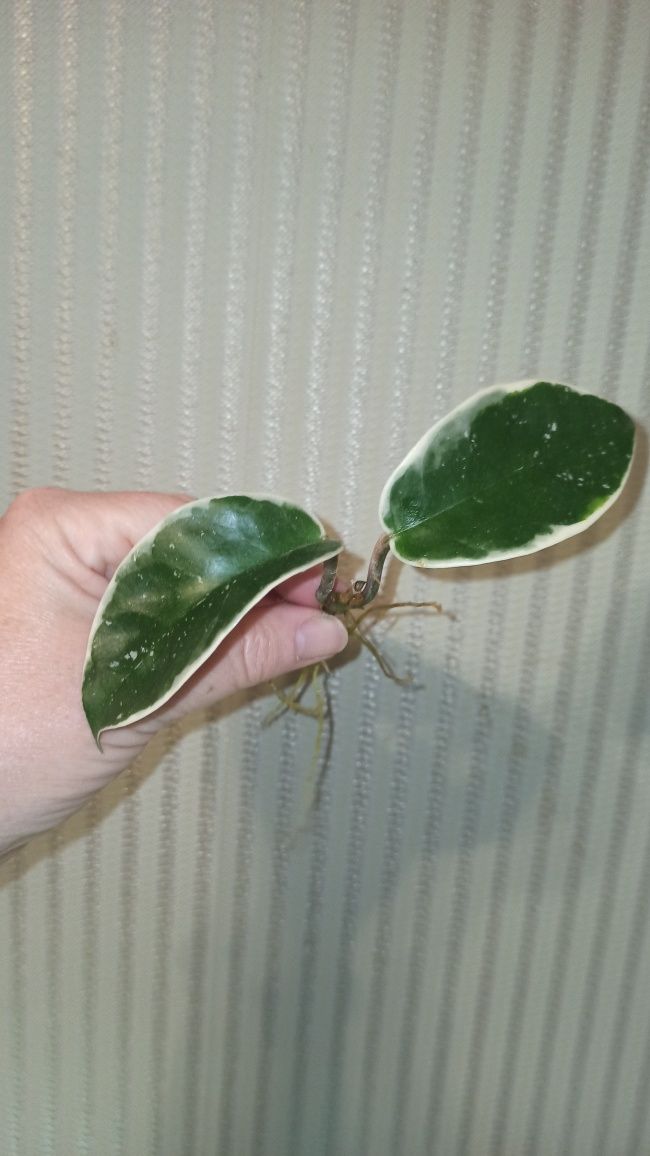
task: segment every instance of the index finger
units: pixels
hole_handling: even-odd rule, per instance
[[[320,564],[307,571],[288,579],[279,585],[273,593],[280,598],[289,602],[310,607],[317,606],[316,593],[322,574],[323,566]],[[335,586],[337,590],[345,590],[345,583],[337,579]]]

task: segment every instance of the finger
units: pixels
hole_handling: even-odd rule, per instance
[[[278,586],[276,592],[278,596],[290,602],[307,606],[317,606],[316,591],[321,580],[323,567],[319,564],[302,574],[297,575],[287,580]],[[346,588],[346,583],[340,579],[336,579],[335,590],[342,591]]]
[[[179,494],[138,492],[90,493],[45,487],[27,490],[16,498],[2,519],[29,547],[47,558],[58,558],[62,566],[69,562],[79,562],[90,572],[103,579],[108,579],[131,548],[146,534],[175,509],[191,499]]]
[[[275,594],[286,601],[303,606],[316,607],[317,603],[315,595],[322,575],[322,566],[318,565],[301,574],[296,575],[280,584],[276,589]]]
[[[176,509],[192,499],[188,496],[178,494],[122,491],[107,494],[85,493],[70,495],[74,500],[61,507],[61,517],[65,522],[69,537],[79,557],[86,566],[109,579],[129,551],[147,534]]]

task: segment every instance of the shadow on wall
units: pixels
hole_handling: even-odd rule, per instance
[[[446,786],[445,826],[440,835],[441,845],[454,851],[462,849],[464,835],[460,816],[461,800],[465,798],[471,770],[471,735],[478,727],[491,734],[519,736],[510,740],[514,745],[509,755],[505,744],[500,753],[503,762],[481,770],[491,784],[480,826],[480,838],[487,841],[497,837],[499,819],[489,803],[502,795],[502,780],[513,757],[524,763],[538,760],[550,737],[538,721],[522,717],[518,700],[505,700],[494,694],[482,702],[476,688],[459,681],[455,687],[455,718],[462,721],[463,732],[454,749],[454,772]],[[495,565],[420,571],[424,581],[431,580],[432,598],[441,597],[440,584],[446,587],[453,583],[482,583],[494,581],[495,573],[512,577],[547,571],[597,547],[620,529],[638,505],[647,469],[648,439],[644,429],[637,428],[637,446],[628,483],[616,504],[587,531],[544,552]],[[71,818],[58,832],[57,842],[59,849],[87,834],[90,827],[101,822],[124,801],[126,781],[130,794],[152,775],[171,747],[204,724],[206,715],[199,712],[156,738],[132,768],[100,793],[97,801]],[[382,777],[390,776],[392,760],[389,756],[391,735],[385,723],[394,713],[400,689],[390,684],[383,690],[385,707],[376,718],[380,741],[373,771],[376,795],[382,796]],[[410,759],[411,773],[419,786],[430,777],[431,751],[430,735],[416,731]],[[252,701],[270,700],[267,687],[237,694],[213,710],[208,717],[217,720],[233,715]],[[51,837],[45,833],[22,850],[21,873],[25,873],[51,853]],[[397,589],[402,566],[393,559],[387,566],[379,601],[391,601],[400,597]],[[435,715],[440,699],[442,674],[432,668],[419,680]],[[518,787],[517,808],[525,808],[529,799],[539,791],[538,778],[524,776]],[[358,660],[360,646],[354,643],[332,664],[333,670],[345,670]],[[343,569],[350,577],[363,571],[363,559],[346,551]],[[16,877],[15,866],[10,859],[0,866],[0,886]],[[391,658],[397,669],[406,667],[408,656],[391,642]],[[335,743],[327,773],[333,780],[338,756]],[[263,795],[271,801],[275,787],[271,771]],[[414,793],[418,810],[425,804],[418,789]],[[350,750],[344,753],[345,766],[354,755]],[[493,760],[499,747],[493,745]],[[418,855],[417,845],[409,853]],[[258,818],[265,824],[262,812]]]
[[[515,727],[519,706],[516,701],[493,694],[484,702],[477,688],[457,679],[454,686],[456,723],[450,765],[435,772],[448,774],[445,812],[456,817],[472,773],[472,736],[476,728],[509,736]],[[156,737],[135,763],[57,830],[58,850],[88,834],[92,827],[101,824],[154,774],[173,747],[206,724],[206,712],[196,713]],[[330,791],[335,791],[338,779],[351,779],[355,755],[349,737],[343,741],[339,734],[347,729],[353,739],[356,732],[344,721],[361,691],[364,653],[359,644],[352,640],[345,659],[332,662],[333,673],[344,679],[348,687],[335,706],[327,759],[321,773],[328,781]],[[408,773],[417,813],[422,815],[423,791],[432,773],[432,737],[429,726],[439,705],[443,675],[438,668],[427,666],[407,694],[415,696],[421,718],[412,734]],[[372,794],[381,797],[387,790],[395,758],[393,747],[395,714],[400,700],[400,688],[381,674],[380,703],[375,724],[375,746],[372,769]],[[259,791],[257,821],[263,829],[273,822],[278,766],[273,764],[273,755],[283,724],[278,720],[269,731],[262,727],[260,761],[264,763],[264,781]],[[267,688],[236,695],[210,713],[210,718],[218,721],[237,714],[252,702],[261,702],[264,711],[273,709],[276,699]],[[316,729],[312,720],[299,718],[301,761],[295,772],[307,790]],[[51,832],[34,838],[22,851],[22,872],[27,872],[51,853]],[[307,801],[298,781],[294,848],[310,837],[310,816],[301,815],[300,800]],[[549,736],[535,719],[526,718],[526,750],[540,750]],[[393,638],[384,647],[397,672],[407,667],[408,655],[401,641]],[[447,822],[440,845],[451,851],[457,850],[460,833],[455,822]],[[16,877],[10,858],[0,868],[0,886]],[[500,765],[482,769],[491,779],[491,790],[498,790],[498,779],[504,768]],[[489,841],[497,832],[481,825],[481,838]],[[533,784],[524,788],[526,794],[535,790]],[[497,749],[506,758],[506,751],[499,745]],[[415,845],[409,854],[418,853]]]
[[[515,900],[524,903],[534,839],[547,822],[572,823],[557,809],[560,794],[576,795],[583,768],[567,759],[560,735],[525,708],[520,698],[480,690],[456,676],[447,724],[439,718],[449,687],[444,672],[426,659],[418,675],[418,688],[403,690],[374,673],[369,655],[354,662],[352,655],[337,663],[338,700],[335,705],[341,724],[335,731],[327,773],[327,818],[314,814],[309,829],[300,833],[302,786],[308,773],[314,730],[310,720],[297,719],[298,741],[293,748],[292,778],[293,829],[297,834],[290,847],[280,845],[277,825],[280,780],[288,768],[282,762],[283,724],[261,732],[252,820],[253,843],[246,921],[258,918],[262,932],[269,911],[269,934],[279,937],[273,951],[257,938],[248,951],[242,999],[247,1009],[245,1044],[248,1053],[262,1048],[277,1085],[288,1091],[284,1110],[273,1114],[284,1128],[291,1115],[305,1142],[297,1151],[314,1151],[321,1134],[333,1135],[323,1151],[336,1151],[341,1136],[347,1136],[352,1101],[367,1105],[372,1097],[376,1049],[372,1024],[389,1015],[393,992],[385,959],[397,960],[404,1003],[404,1037],[410,1048],[408,1000],[427,976],[421,1015],[436,1039],[448,1042],[454,1032],[452,1020],[437,1037],[433,1031],[445,1005],[445,976],[453,971],[453,952],[465,910],[467,950],[472,956],[483,950],[483,920],[474,918],[481,895],[489,898],[497,854],[514,847],[521,872],[511,867],[501,894],[507,908]],[[203,724],[202,715],[155,739],[131,773],[130,789],[139,790],[173,746]],[[215,992],[206,992],[209,1077],[218,1070],[224,1045],[224,1008],[213,1006]],[[364,685],[376,677],[375,705],[365,783],[358,782]],[[364,1039],[367,1070],[371,1073],[352,1093],[341,1076],[350,1040]],[[301,886],[314,867],[321,822],[327,822],[327,860],[318,904],[311,903],[309,887]],[[93,821],[101,822],[125,799],[123,778],[100,794]],[[192,941],[174,943],[174,976],[170,983],[186,984],[192,953]],[[306,1065],[295,1043],[303,1030],[310,1042],[309,1068],[322,1072],[322,1088],[305,1087],[301,1068]],[[603,630],[584,639],[578,673],[592,671],[598,662]],[[52,847],[46,835],[34,841],[22,854],[23,870],[29,871]],[[59,847],[88,833],[88,815],[76,815],[62,828]],[[273,703],[263,691],[231,701],[214,714],[224,720],[251,700]],[[408,748],[398,747],[396,721],[410,699]],[[398,670],[409,660],[403,639],[390,636],[388,651]],[[632,631],[639,620],[644,591],[632,592],[625,630]],[[421,933],[425,953],[417,976],[409,970],[415,938]],[[178,1048],[168,1076],[184,1079],[185,1048]],[[267,913],[255,916],[251,895],[267,896]],[[502,959],[514,966],[517,943],[505,942]],[[615,720],[622,750],[628,738],[626,717]],[[16,878],[10,861],[3,865],[0,883]],[[307,966],[313,967],[318,999],[305,978]],[[305,936],[314,933],[313,959],[309,965]],[[201,928],[193,928],[202,951],[210,950]],[[272,1023],[268,1038],[257,1038],[258,1025]],[[471,571],[469,580],[489,578],[488,569]],[[438,1041],[433,1069],[443,1068]],[[581,541],[563,544],[551,553],[563,552]],[[467,884],[468,863],[474,872],[471,889]],[[546,879],[544,897],[558,880]],[[593,530],[580,547],[591,549]],[[302,895],[301,905],[292,906],[292,895]],[[430,623],[434,637],[443,620]],[[237,768],[215,767],[219,776]],[[624,655],[631,639],[619,640]],[[390,1086],[398,1094],[399,1073]],[[392,567],[389,591],[399,567]],[[300,992],[312,992],[301,1005]]]

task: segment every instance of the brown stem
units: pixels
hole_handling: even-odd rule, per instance
[[[338,558],[330,559],[324,563],[322,579],[315,596],[323,610],[332,614],[343,613],[348,610],[365,607],[375,598],[379,590],[383,568],[389,550],[390,542],[389,535],[383,534],[376,543],[370,559],[366,579],[355,581],[348,590],[340,594],[334,591]]]
[[[367,576],[365,580],[354,581],[352,588],[352,596],[348,604],[349,608],[360,608],[368,605],[376,596],[379,591],[384,563],[388,554],[390,545],[390,539],[388,534],[383,534],[375,545],[369,563]]]
[[[323,610],[329,610],[329,602],[333,595],[337,572],[338,560],[338,555],[326,560],[323,565],[323,571],[320,583],[316,591],[316,598]]]

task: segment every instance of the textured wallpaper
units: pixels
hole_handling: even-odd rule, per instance
[[[448,615],[406,615],[375,634],[409,686],[390,684],[366,651],[335,662],[330,684],[334,724],[317,807],[305,815],[314,733],[309,718],[261,725],[274,700],[266,689],[176,728],[69,824],[18,852],[0,867],[0,1151],[6,1156],[637,1156],[650,1150],[650,625],[646,438],[623,499],[583,537],[518,563],[418,575],[392,563],[386,586],[392,596],[440,600]],[[646,0],[104,0],[0,0],[0,493],[3,506],[28,485],[268,492],[302,502],[345,538],[359,571],[378,533],[377,504],[384,481],[409,447],[443,413],[482,385],[540,375],[617,399],[646,429],[650,420],[650,12]]]

